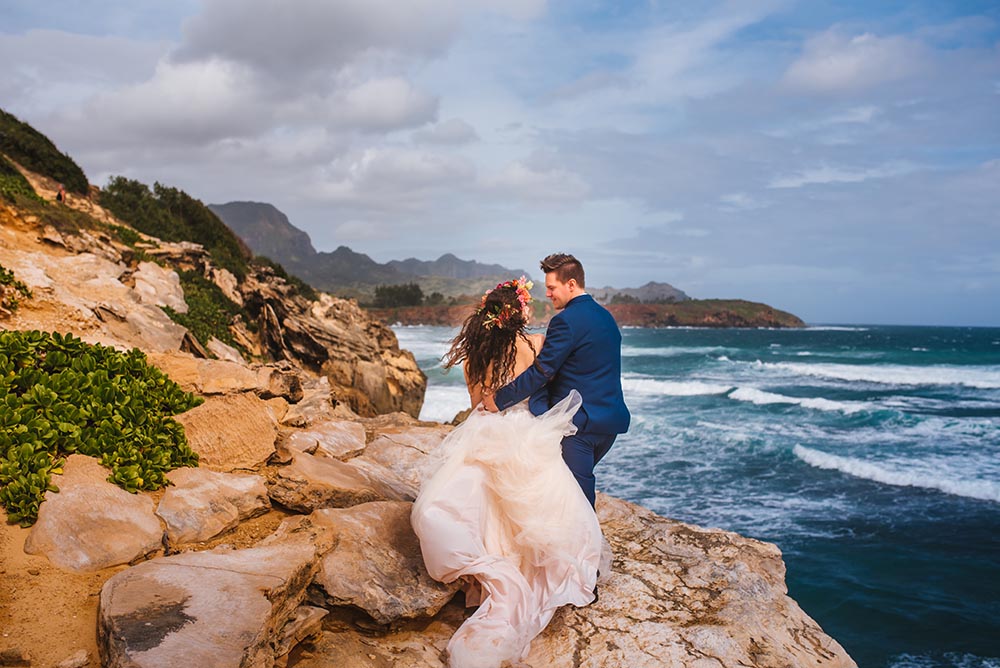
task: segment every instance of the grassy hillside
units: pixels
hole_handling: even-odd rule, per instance
[[[49,177],[63,184],[68,191],[86,195],[89,187],[88,181],[82,169],[67,155],[61,152],[57,148],[47,137],[9,113],[0,109],[0,151],[26,168]]]

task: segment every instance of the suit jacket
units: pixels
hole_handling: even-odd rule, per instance
[[[567,396],[573,388],[582,395],[583,403],[574,420],[579,433],[618,434],[628,430],[630,415],[623,397],[621,382],[621,333],[613,317],[587,293],[573,299],[551,319],[543,346],[532,366],[495,393],[494,399],[499,409],[503,410],[530,396],[529,407],[537,416]]]

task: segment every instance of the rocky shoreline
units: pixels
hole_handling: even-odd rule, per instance
[[[399,349],[393,333],[349,302],[325,296],[307,307],[282,293],[282,281],[264,275],[235,286],[205,264],[197,265],[242,298],[263,303],[261,329],[246,332],[248,344],[275,356],[251,362],[223,346],[213,345],[215,360],[188,342],[187,331],[165,316],[161,306],[177,302],[173,270],[140,266],[113,239],[89,231],[67,236],[6,205],[0,205],[0,262],[31,286],[34,295],[0,326],[74,333],[85,340],[146,351],[148,361],[204,403],[176,417],[201,465],[169,472],[169,488],[132,494],[107,480],[108,472],[94,457],[70,454],[30,529],[0,522],[0,665],[80,667],[195,666],[244,667],[348,665],[367,668],[444,666],[446,640],[470,613],[457,586],[433,582],[426,573],[408,518],[423,464],[454,427],[417,421],[425,382],[410,354]],[[700,528],[663,518],[634,504],[601,495],[596,509],[615,558],[597,603],[585,608],[563,608],[533,645],[527,664],[541,667],[614,666],[855,666],[846,652],[788,597],[781,554],[775,546],[717,529]],[[150,240],[151,247],[190,263],[205,263],[200,249]],[[39,181],[35,190],[50,199],[55,190]],[[82,197],[77,204],[107,216]]]

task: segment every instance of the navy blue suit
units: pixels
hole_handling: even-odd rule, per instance
[[[563,439],[563,457],[593,506],[595,496],[593,468],[611,447],[617,434],[627,432],[631,417],[624,401],[621,384],[621,333],[611,314],[586,293],[574,298],[551,319],[543,346],[533,365],[508,384],[497,390],[494,399],[499,409],[504,410],[530,396],[529,405],[533,414],[539,415],[566,397],[573,388],[582,395],[583,403],[573,420],[578,429],[577,434]]]

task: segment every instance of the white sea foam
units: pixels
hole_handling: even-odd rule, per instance
[[[848,402],[836,401],[823,398],[809,398],[791,397],[750,387],[739,387],[728,396],[732,399],[749,402],[758,405],[781,404],[790,404],[823,411],[839,411],[846,414],[850,414],[865,410],[873,410],[875,405],[864,402]]]
[[[914,467],[893,468],[884,464],[878,464],[850,457],[834,455],[796,444],[793,449],[794,454],[800,459],[810,465],[821,469],[838,470],[849,475],[890,485],[915,487],[938,490],[949,494],[988,501],[1000,502],[1000,483],[986,480],[953,479],[929,469],[918,469]]]
[[[470,404],[468,391],[464,385],[429,385],[426,393],[424,402],[420,414],[420,420],[443,422],[450,422],[460,412],[468,408]]]
[[[625,394],[680,396],[714,395],[723,394],[732,389],[732,385],[726,385],[707,383],[700,381],[669,381],[633,374],[623,376],[622,383]]]
[[[621,349],[621,356],[626,357],[649,356],[670,357],[683,355],[706,354],[730,350],[729,348],[717,346],[705,346],[691,347],[679,346],[657,347],[644,347],[625,345]]]
[[[814,364],[783,362],[758,362],[759,367],[809,376],[857,382],[897,385],[959,385],[981,389],[1000,389],[1000,366],[982,366],[970,367],[937,365],[921,366],[893,365],[859,365],[828,363],[824,364]]]
[[[809,326],[805,329],[808,331],[837,331],[854,332],[869,331],[869,328],[865,327],[845,326]],[[788,331],[795,331],[793,328]]]

